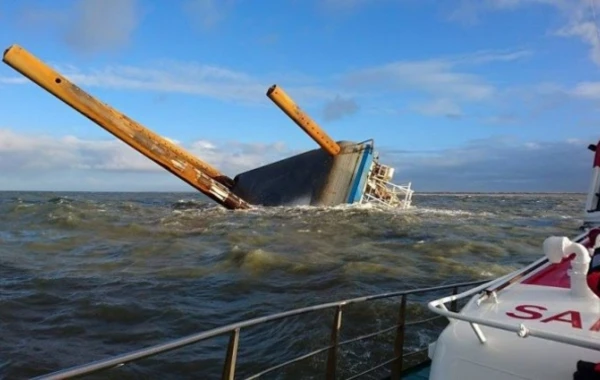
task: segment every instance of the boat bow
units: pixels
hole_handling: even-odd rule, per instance
[[[430,346],[429,355],[432,360],[430,379],[495,379],[570,379],[577,368],[577,363],[582,360],[594,363],[600,361],[600,303],[594,287],[598,282],[589,271],[590,264],[599,230],[593,230],[581,235],[572,241],[564,237],[550,237],[544,241],[544,257],[526,267],[491,282],[454,296],[450,296],[432,301],[428,304],[430,310],[449,319],[450,323],[436,342]],[[469,297],[469,301],[459,313],[447,310],[446,303]]]

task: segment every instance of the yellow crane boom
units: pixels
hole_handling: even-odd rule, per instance
[[[339,145],[314,121],[290,98],[282,88],[274,85],[267,90],[267,96],[287,115],[313,139],[320,146],[331,156],[335,156],[339,154],[341,149]]]
[[[250,208],[249,204],[230,191],[233,181],[215,168],[126,116],[115,109],[101,102],[78,87],[19,45],[12,45],[4,52],[3,61],[11,67],[124,142],[187,183],[229,209],[239,209]]]

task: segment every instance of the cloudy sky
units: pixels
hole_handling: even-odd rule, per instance
[[[383,162],[397,166],[397,182],[411,181],[417,191],[587,191],[592,156],[586,147],[600,138],[600,19],[600,0],[288,0],[270,1],[238,0],[40,0],[0,1],[0,49],[18,43],[60,71],[83,88],[158,133],[173,140],[230,175],[312,148],[316,145],[264,95],[270,84],[279,84],[337,140],[362,141],[373,137]],[[186,191],[190,188],[2,63],[0,77],[0,190],[71,190]]]

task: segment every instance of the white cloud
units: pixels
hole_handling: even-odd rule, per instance
[[[355,99],[349,99],[343,98],[338,95],[332,100],[326,103],[323,109],[323,117],[324,121],[331,121],[339,119],[356,113],[360,109]]]
[[[596,137],[585,140],[579,139],[545,142],[539,141],[519,142],[513,138],[496,138],[474,140],[456,148],[423,152],[403,151],[381,148],[381,160],[396,166],[395,180],[399,182],[412,181],[415,191],[530,191],[553,192],[561,191],[578,192],[586,192],[589,184],[593,153],[586,149],[589,143],[595,143]]]
[[[172,143],[178,145],[179,145],[182,143],[178,140],[177,140],[167,137],[163,136],[163,138]]]
[[[143,14],[137,0],[78,0],[70,2],[68,7],[57,9],[45,9],[46,5],[34,7],[25,5],[18,17],[23,27],[46,35],[50,32],[57,32],[60,39],[70,47],[76,51],[84,53],[93,53],[121,49],[129,45],[135,31],[139,25]]]
[[[480,20],[480,15],[483,13],[495,11],[512,11],[522,7],[534,5],[548,5],[562,8],[575,1],[580,1],[578,0],[460,0],[459,5],[450,12],[449,17],[451,20],[471,24],[478,23]]]
[[[600,99],[600,82],[580,82],[571,90],[571,94],[575,96],[592,100],[596,100]]]
[[[344,84],[348,86],[369,89],[375,87],[394,92],[411,91],[423,92],[429,95],[456,97],[469,100],[481,100],[489,98],[494,94],[495,88],[491,85],[486,83],[481,77],[467,73],[454,71],[452,63],[442,60],[430,60],[426,61],[402,61],[356,71],[345,75]]]
[[[66,42],[75,49],[86,52],[115,49],[128,46],[134,32],[140,23],[140,13],[136,0],[79,0],[75,16],[65,29],[64,37]]]
[[[533,141],[519,142],[509,138],[494,138],[471,141],[458,148],[423,152],[415,151],[400,151],[380,146],[381,162],[397,167],[396,182],[412,182],[416,191],[587,191],[592,155],[586,148],[588,144],[597,141],[595,137],[588,140],[572,139],[551,142]],[[23,190],[83,190],[132,191],[191,190],[187,185],[122,142],[115,140],[86,140],[71,136],[57,137],[18,133],[9,129],[0,129],[0,189]],[[222,142],[199,140],[181,146],[230,176],[296,154],[282,143],[258,143]]]
[[[597,101],[600,100],[600,81],[584,81],[578,83],[571,88],[557,89],[554,91],[555,97],[555,104],[557,100],[563,103],[568,99],[585,100],[589,101],[591,105],[597,109]]]
[[[459,5],[450,15],[450,19],[468,23],[478,23],[481,13],[497,11],[514,11],[529,6],[540,5],[552,8],[559,12],[565,20],[565,24],[556,30],[552,31],[552,34],[563,37],[575,37],[579,39],[590,47],[590,57],[593,62],[600,66],[600,34],[599,30],[600,4],[600,0],[462,0]]]
[[[190,17],[191,15],[193,21],[199,23],[203,29],[211,29],[224,20],[234,4],[234,0],[187,0],[184,4],[184,10]]]
[[[472,53],[425,60],[401,61],[354,70],[343,74],[324,77],[320,81],[297,73],[269,76],[280,78],[280,84],[301,107],[320,105],[323,111],[322,115],[325,122],[355,114],[361,107],[361,103],[385,95],[391,101],[406,95],[421,97],[416,105],[404,107],[410,111],[430,116],[459,117],[463,115],[463,103],[495,100],[501,90],[481,76],[473,74],[468,71],[472,66],[523,60],[533,53],[527,50],[484,50]],[[55,65],[58,71],[83,88],[99,88],[117,90],[156,92],[160,94],[176,93],[207,97],[224,101],[252,104],[270,103],[265,94],[266,89],[273,83],[259,76],[216,65],[170,61],[160,61],[147,66],[114,65],[101,68],[78,68],[71,65]],[[0,77],[0,84],[19,84],[30,82],[19,75]],[[385,105],[389,109],[399,106]]]
[[[237,101],[258,102],[263,100],[266,86],[247,74],[224,68],[210,65],[179,63],[174,62],[163,62],[151,67],[112,66],[101,69],[82,71],[58,70],[63,72],[67,78],[84,87],[94,87],[124,90],[153,91],[167,93],[179,93],[204,96],[227,101]]]
[[[468,54],[426,60],[402,61],[361,69],[347,73],[341,77],[341,84],[346,88],[362,91],[373,94],[425,96],[426,101],[408,108],[426,115],[433,116],[457,117],[463,115],[461,103],[489,101],[495,98],[499,91],[494,84],[488,82],[481,76],[470,73],[465,69],[473,66],[498,62],[509,62],[519,60],[530,56],[532,52],[525,50],[509,50],[501,51],[486,50]]]
[[[39,135],[17,133],[9,129],[0,129],[0,169],[4,172],[39,170],[74,169],[111,170],[136,171],[149,171],[158,170],[158,166],[125,144],[117,140],[101,140],[95,141],[83,140],[73,136],[55,137]]]
[[[0,84],[4,84],[8,85],[13,84],[25,84],[30,82],[29,80],[23,77],[0,77]]]
[[[414,105],[412,108],[421,113],[425,115],[436,116],[442,116],[450,118],[460,118],[463,114],[461,108],[451,100],[444,98],[436,99],[430,102]]]
[[[153,6],[137,0],[74,0],[59,8],[49,8],[48,4],[24,5],[18,17],[19,23],[29,31],[33,30],[48,36],[48,32],[55,33],[60,40],[75,51],[82,53],[93,53],[120,49],[129,46],[144,18],[148,13],[154,11]],[[188,0],[177,3],[195,26],[199,25],[205,30],[212,28],[224,20],[234,5],[235,0]]]
[[[523,59],[533,55],[533,51],[522,49],[517,50],[481,50],[473,53],[461,55],[456,57],[449,57],[445,60],[454,65],[476,65],[497,62],[509,62]]]
[[[4,177],[30,177],[34,185],[39,173],[63,173],[66,177],[69,172],[83,171],[87,177],[110,172],[117,176],[146,173],[150,175],[154,173],[167,173],[165,170],[124,143],[116,139],[104,140],[86,140],[71,136],[58,137],[19,133],[6,128],[0,130],[0,170]],[[179,143],[183,148],[230,176],[268,163],[295,153],[279,142],[269,144],[247,143],[232,141],[214,142],[201,140],[185,144]],[[152,183],[147,184],[152,190]]]
[[[246,170],[250,170],[255,168],[286,157],[295,153],[284,144],[280,142],[268,143],[245,143],[234,141],[227,141],[218,143],[204,140],[200,140],[191,143],[187,146],[188,151],[221,170],[227,175],[232,176]]]
[[[258,103],[269,102],[265,94],[269,86],[273,84],[269,81],[246,73],[215,65],[169,61],[161,61],[149,66],[114,65],[101,68],[89,68],[83,69],[70,65],[54,65],[55,69],[82,88],[99,88],[115,90],[144,91],[164,93],[177,93],[201,96],[227,101],[251,103]],[[314,84],[296,84],[297,81],[291,81],[295,84],[291,86],[282,85],[288,94],[300,104],[328,101],[338,93]],[[0,84],[30,84],[30,80],[18,75],[0,77]],[[285,82],[285,77],[281,79]]]
[[[578,100],[568,88],[554,83],[541,82],[541,83],[522,85],[513,85],[503,91],[501,95],[495,100],[494,105],[498,108],[500,112],[493,116],[488,117],[486,121],[496,124],[499,122],[506,123],[514,123],[518,121],[523,121],[525,125],[529,125],[539,117],[574,105]]]
[[[589,57],[595,64],[600,66],[600,45],[599,28],[597,14],[600,4],[600,0],[589,0],[581,1],[571,0],[572,4],[568,7],[563,7],[563,13],[565,13],[569,20],[565,26],[556,31],[556,35],[566,37],[576,37],[586,44],[590,47]]]

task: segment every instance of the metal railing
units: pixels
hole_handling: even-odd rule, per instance
[[[421,320],[406,322],[406,315],[407,300],[410,295],[425,295],[430,293],[452,289],[452,294],[458,294],[459,288],[472,287],[486,283],[490,280],[482,280],[425,288],[393,292],[349,299],[311,306],[251,319],[210,330],[109,358],[40,376],[35,379],[64,379],[92,374],[101,371],[122,366],[126,364],[181,348],[222,335],[229,334],[229,341],[225,356],[225,362],[221,378],[231,380],[235,378],[240,333],[242,329],[264,323],[324,310],[335,309],[333,323],[331,328],[329,345],[268,368],[250,376],[246,379],[255,379],[279,369],[312,357],[318,354],[327,352],[325,373],[328,380],[336,379],[337,371],[338,348],[347,344],[371,338],[395,330],[396,335],[393,345],[393,357],[349,378],[354,379],[386,366],[390,366],[390,372],[393,379],[400,379],[405,359],[409,357],[426,351],[427,347],[404,354],[405,334],[406,327],[422,324],[444,318],[439,315]],[[400,298],[398,317],[396,324],[378,331],[339,342],[339,338],[342,324],[342,312],[346,306],[359,303],[390,298]],[[453,310],[457,310],[458,306],[455,302],[451,305]]]
[[[520,338],[534,337],[584,348],[600,351],[600,342],[596,339],[588,339],[571,335],[557,333],[542,329],[531,328],[522,323],[518,324],[513,324],[502,322],[461,314],[446,308],[445,303],[452,302],[474,295],[484,290],[486,286],[482,286],[463,293],[440,299],[433,301],[428,305],[429,309],[433,311],[440,316],[446,317],[450,320],[459,320],[467,322],[471,325],[476,336],[482,344],[486,342],[486,338],[479,326],[481,325],[497,329],[516,333]],[[506,280],[506,277],[501,280]]]
[[[372,181],[376,184],[368,184],[362,200],[362,203],[372,202],[384,204],[384,205],[397,208],[404,209],[410,208],[412,201],[412,196],[414,192],[411,188],[411,184],[410,182],[406,185],[400,185],[376,179]]]
[[[451,321],[461,320],[470,324],[476,336],[483,345],[487,339],[479,327],[480,325],[515,333],[521,338],[534,337],[588,349],[600,351],[600,342],[596,339],[588,339],[571,334],[557,333],[548,330],[531,328],[522,323],[514,324],[477,317],[458,312],[452,308],[449,311],[445,304],[451,301],[454,305],[458,300],[470,298],[479,293],[480,298],[471,298],[471,302],[479,304],[489,299],[496,300],[500,292],[510,285],[523,280],[525,276],[532,275],[536,270],[540,270],[550,261],[544,257],[521,269],[515,271],[483,285],[477,286],[462,293],[441,298],[428,303],[428,308],[435,313],[446,318]],[[574,241],[580,243],[587,237],[587,232],[576,237]]]

